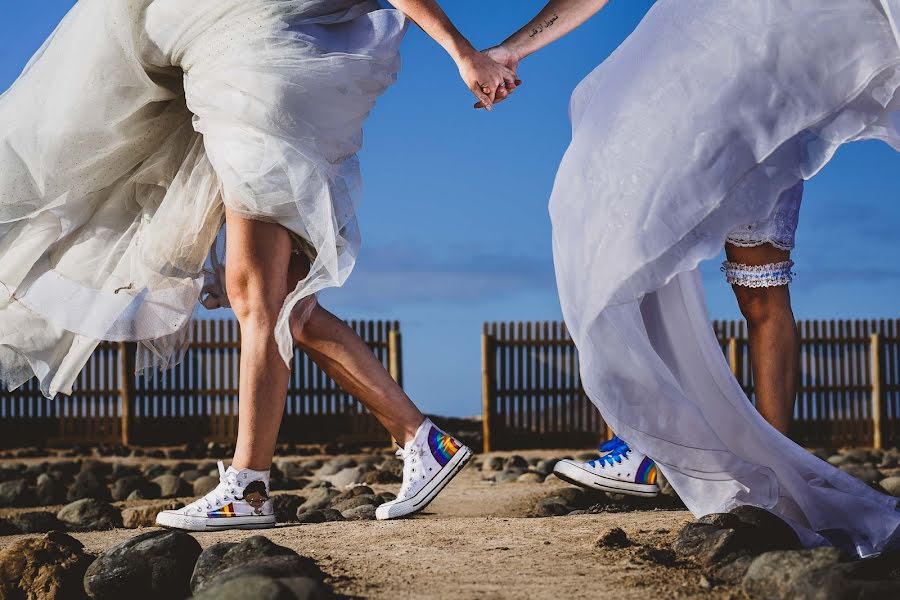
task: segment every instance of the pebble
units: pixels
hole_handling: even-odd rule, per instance
[[[121,513],[109,504],[92,498],[85,498],[71,503],[63,507],[57,514],[57,518],[73,531],[83,531],[108,530],[123,526]]]

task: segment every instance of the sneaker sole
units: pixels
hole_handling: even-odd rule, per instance
[[[468,447],[462,446],[459,450],[434,478],[414,496],[401,502],[387,506],[385,511],[380,506],[376,510],[376,520],[388,520],[413,515],[425,509],[428,505],[461,470],[470,460],[472,453]]]
[[[600,476],[569,462],[561,462],[556,465],[553,472],[559,478],[569,483],[580,486],[608,492],[617,493],[641,497],[656,497],[659,493],[659,486],[655,484],[642,484],[627,482]]]
[[[276,525],[276,520],[274,515],[258,517],[253,516],[243,517],[227,517],[211,519],[204,517],[199,517],[161,512],[156,516],[156,522],[158,526],[197,532],[202,531],[218,531],[232,529],[254,529],[271,528]]]

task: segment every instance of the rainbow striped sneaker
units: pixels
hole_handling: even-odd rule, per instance
[[[588,462],[579,462],[567,459],[559,461],[554,468],[554,474],[561,479],[579,486],[610,492],[643,497],[656,497],[659,493],[657,482],[657,467],[651,459],[632,449],[621,438],[615,437],[600,447],[601,457]]]
[[[376,518],[380,520],[395,519],[416,513],[424,509],[467,463],[472,454],[470,449],[451,436],[442,431],[426,418],[417,431],[415,437],[395,454],[404,461],[403,482],[397,499],[378,506],[376,510]]]
[[[250,529],[274,527],[276,522],[273,503],[269,495],[269,471],[239,470],[230,467],[226,470],[220,460],[218,466],[220,478],[220,484],[205,496],[180,509],[162,511],[157,515],[156,525],[192,531],[209,531],[229,529]]]

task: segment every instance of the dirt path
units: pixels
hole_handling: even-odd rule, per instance
[[[635,543],[654,546],[668,543],[690,514],[680,511],[639,512],[540,518],[526,518],[536,500],[564,484],[555,479],[543,484],[498,484],[482,481],[479,471],[470,468],[463,472],[422,515],[414,519],[389,522],[346,522],[309,525],[286,525],[263,532],[272,540],[318,560],[339,593],[362,598],[460,598],[595,599],[613,595],[617,598],[729,598],[731,590],[723,588],[703,589],[699,572],[687,565],[666,567],[639,559],[637,547],[617,550],[595,548],[594,543],[600,533],[614,526],[621,527]],[[98,553],[136,534],[136,529],[76,534],[89,552]],[[202,545],[246,538],[254,532],[197,534]],[[22,536],[0,537],[0,547],[17,542]]]

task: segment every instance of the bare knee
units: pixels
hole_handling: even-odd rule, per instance
[[[735,286],[734,290],[741,313],[747,321],[749,326],[753,328],[774,321],[794,320],[786,286],[753,288]]]
[[[260,327],[273,329],[286,297],[286,291],[284,283],[265,281],[264,277],[257,271],[251,268],[240,265],[233,267],[229,264],[226,279],[227,295],[236,317],[242,326]]]

